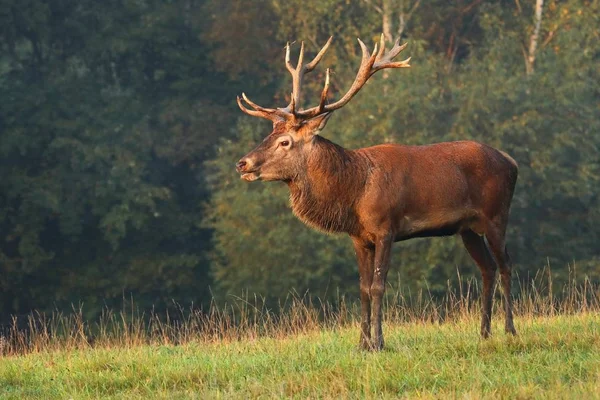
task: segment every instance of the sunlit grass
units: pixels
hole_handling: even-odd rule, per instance
[[[523,292],[517,297],[515,323],[520,335],[516,337],[503,334],[503,313],[496,312],[491,340],[479,339],[479,309],[467,287],[438,301],[422,294],[412,298],[392,293],[388,298],[384,328],[386,340],[385,351],[369,353],[358,350],[357,310],[342,300],[335,305],[313,304],[306,299],[294,297],[281,306],[282,315],[270,311],[258,301],[238,300],[224,309],[214,308],[205,313],[189,311],[168,320],[128,313],[106,314],[102,320],[92,324],[83,322],[79,314],[30,317],[28,330],[20,331],[15,328],[10,336],[3,339],[3,358],[0,364],[0,398],[74,398],[251,398],[255,397],[342,398],[600,398],[600,306],[598,288],[586,282],[579,286],[573,285],[558,296],[535,289]]]
[[[386,324],[387,342],[385,351],[378,353],[367,353],[357,350],[358,326],[314,331],[287,337],[250,339],[223,343],[189,342],[182,345],[152,345],[44,352],[6,358],[0,365],[0,397],[5,398],[164,398],[193,397],[198,398],[305,397],[452,397],[595,398],[600,392],[600,319],[597,314],[586,313],[567,316],[518,318],[520,336],[513,338],[501,333],[486,341],[480,340],[474,327],[474,317],[441,324],[408,323],[403,325]],[[498,332],[502,325],[498,323],[494,327]]]

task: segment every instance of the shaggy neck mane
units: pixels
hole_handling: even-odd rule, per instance
[[[355,204],[361,195],[367,178],[368,163],[354,152],[343,148],[317,135],[314,140],[313,147],[306,161],[305,173],[300,174],[288,182],[291,194],[290,199],[292,210],[299,219],[311,227],[327,232],[356,232],[359,223],[355,211]]]

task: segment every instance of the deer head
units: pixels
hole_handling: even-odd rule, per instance
[[[302,43],[296,68],[291,64],[289,42],[286,47],[285,64],[292,77],[292,91],[289,104],[284,108],[265,108],[253,102],[244,94],[237,98],[238,105],[243,112],[249,115],[270,120],[273,124],[273,130],[260,145],[245,156],[236,165],[237,171],[241,174],[241,178],[247,181],[263,180],[267,181],[276,180],[289,181],[305,171],[306,160],[309,156],[314,137],[324,128],[332,112],[346,105],[359,91],[373,74],[385,68],[409,68],[410,58],[398,62],[392,61],[407,45],[399,45],[399,39],[390,50],[386,53],[384,37],[382,33],[379,46],[375,45],[371,53],[364,43],[358,38],[362,51],[362,60],[354,82],[344,96],[337,101],[326,105],[330,82],[330,69],[326,70],[325,83],[317,106],[306,109],[299,109],[301,88],[304,75],[314,70],[331,44],[332,36],[311,62],[304,64],[304,43]],[[245,108],[243,101],[252,108]]]

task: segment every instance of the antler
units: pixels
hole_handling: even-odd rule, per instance
[[[289,118],[291,114],[280,109],[276,109],[266,108],[260,106],[253,102],[242,92],[242,98],[238,96],[236,97],[239,108],[245,113],[249,115],[267,119],[274,122],[287,119]],[[242,99],[253,108],[255,110],[250,110],[245,107],[242,102]]]
[[[359,38],[358,41],[362,50],[362,58],[359,70],[352,85],[345,95],[337,101],[331,104],[325,104],[328,92],[329,84],[329,69],[327,70],[325,84],[321,96],[320,102],[318,106],[295,112],[296,116],[304,119],[314,117],[321,114],[339,109],[348,103],[360,90],[371,76],[380,70],[388,68],[409,68],[410,57],[402,61],[396,62],[392,61],[408,44],[400,45],[398,38],[389,52],[385,53],[385,39],[383,33],[380,39],[379,50],[376,44],[371,55],[365,44]]]
[[[334,36],[331,36],[311,62],[307,64],[303,64],[304,52],[304,42],[301,43],[301,47],[296,67],[293,67],[290,61],[290,45],[288,41],[286,48],[285,63],[288,70],[292,76],[292,84],[293,88],[289,104],[284,108],[279,108],[275,109],[262,107],[253,102],[243,93],[241,99],[238,95],[237,100],[238,105],[243,112],[250,115],[263,118],[268,119],[274,122],[281,120],[292,119],[296,119],[296,108],[300,103],[300,97],[302,81],[304,74],[312,71],[321,60],[328,49]],[[243,104],[242,99],[254,109],[249,111]]]
[[[332,35],[311,62],[307,64],[303,64],[304,52],[304,42],[302,42],[297,64],[295,68],[292,65],[290,61],[290,46],[289,41],[286,46],[285,64],[292,77],[292,84],[293,88],[290,101],[285,110],[295,115],[296,107],[300,107],[300,97],[302,81],[304,74],[312,71],[321,60],[332,42],[333,37]]]
[[[237,104],[243,112],[250,115],[268,119],[274,122],[285,120],[309,119],[321,114],[331,112],[342,107],[350,101],[360,90],[371,76],[379,70],[387,68],[409,68],[410,57],[403,61],[396,62],[392,61],[408,44],[399,45],[399,38],[389,52],[385,53],[385,39],[382,33],[378,49],[376,44],[371,54],[365,44],[358,38],[362,51],[362,60],[354,82],[346,94],[333,104],[325,104],[328,94],[330,79],[330,69],[327,67],[325,82],[321,95],[319,105],[305,110],[297,110],[300,104],[300,97],[302,82],[305,73],[311,72],[321,60],[329,47],[333,37],[329,38],[327,42],[309,64],[303,64],[304,52],[304,43],[302,42],[297,64],[294,68],[290,61],[290,47],[289,42],[286,46],[285,64],[292,77],[292,90],[290,102],[285,108],[264,108],[253,102],[242,92],[242,98],[237,97]],[[248,110],[242,103],[242,99],[254,109]]]

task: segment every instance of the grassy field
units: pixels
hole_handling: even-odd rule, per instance
[[[581,399],[600,398],[600,318],[596,313],[579,315],[518,319],[521,336],[514,338],[500,333],[485,342],[477,337],[477,320],[468,318],[440,325],[415,323],[386,326],[387,339],[386,350],[380,353],[367,353],[356,350],[358,326],[318,331],[281,338],[262,338],[222,343],[189,343],[182,345],[147,345],[125,348],[93,348],[70,351],[43,352],[5,358],[0,364],[0,398],[78,399],[97,398],[245,398],[253,397],[344,398],[577,398]]]
[[[27,335],[16,331],[0,341],[0,399],[177,398],[465,398],[555,398],[600,399],[600,306],[598,289],[584,288],[556,299],[531,293],[516,300],[518,338],[503,334],[501,313],[495,314],[492,339],[480,340],[478,333],[479,323],[478,306],[466,296],[450,298],[438,304],[426,299],[411,303],[403,298],[389,300],[385,321],[386,349],[378,353],[363,352],[357,349],[359,331],[355,310],[336,307],[336,311],[296,301],[279,317],[256,307],[203,314],[192,314],[176,323],[111,314],[96,326],[87,325],[77,316],[32,317]]]

